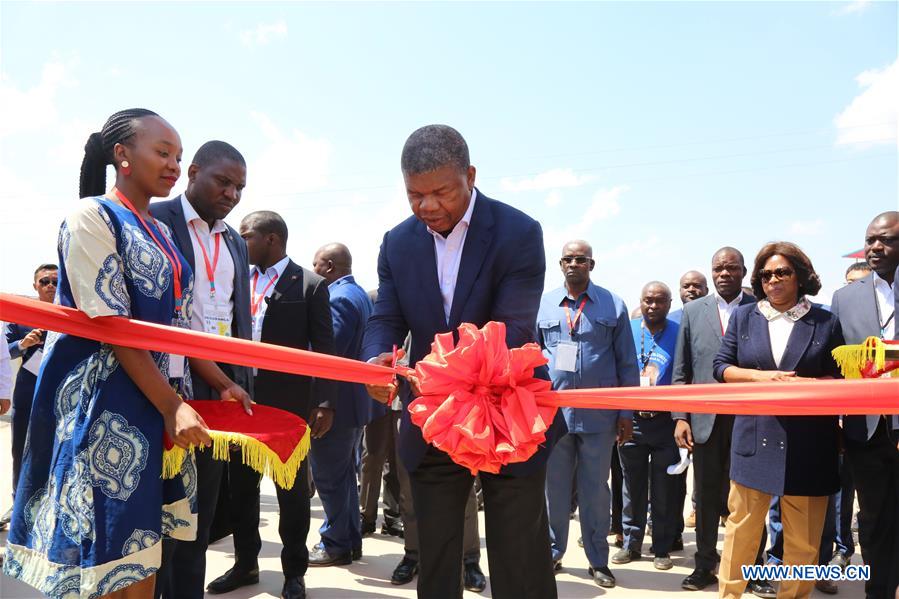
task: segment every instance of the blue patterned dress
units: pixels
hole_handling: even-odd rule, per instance
[[[191,457],[186,460],[181,475],[169,481],[161,478],[163,418],[118,363],[111,346],[69,335],[49,333],[34,397],[21,476],[19,480],[3,570],[53,598],[100,597],[153,575],[160,565],[162,536],[192,541],[196,533],[196,471]],[[60,229],[58,247],[60,270],[56,303],[77,308],[91,317],[122,316],[155,323],[172,324],[174,313],[173,267],[135,216],[116,199],[102,197],[83,199],[83,206],[65,220]],[[185,317],[189,320],[193,278],[190,267],[175,250],[181,262]],[[169,354],[151,354],[162,372],[169,373]],[[189,397],[190,380],[171,379],[173,386]],[[171,234],[163,225],[150,225],[158,239]]]

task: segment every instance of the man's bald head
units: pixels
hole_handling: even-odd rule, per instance
[[[665,283],[658,281],[652,281],[643,286],[641,293],[641,311],[646,325],[652,328],[663,323],[667,317],[671,306],[671,290]]]
[[[695,270],[691,270],[683,274],[679,282],[679,292],[680,298],[683,304],[689,303],[691,301],[704,297],[708,294],[708,285],[706,277],[700,272]]]
[[[569,240],[563,247],[562,252],[563,256],[570,251],[579,254],[587,256],[589,258],[593,258],[593,252],[592,247],[586,240]]]
[[[867,263],[879,276],[891,284],[896,270],[899,265],[899,211],[888,211],[880,214],[874,218],[866,229],[864,250]]]
[[[350,252],[346,245],[338,242],[333,242],[323,246],[317,250],[313,260],[313,270],[318,274],[326,279],[330,283],[350,274],[352,274],[352,257]]]

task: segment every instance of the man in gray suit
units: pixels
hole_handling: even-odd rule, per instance
[[[682,583],[682,589],[699,590],[718,581],[713,573],[720,558],[716,549],[721,503],[722,487],[726,485],[729,478],[729,455],[734,415],[671,413],[676,422],[675,437],[678,446],[692,450],[694,470],[694,490],[696,497],[696,540],[695,569]],[[756,302],[755,298],[742,292],[741,283],[747,272],[742,254],[734,248],[724,246],[713,255],[711,267],[715,293],[685,305],[675,351],[672,384],[698,384],[715,382],[713,374],[713,363],[731,315],[740,305]],[[750,591],[760,596],[774,596],[774,589],[765,581],[752,581],[749,586]]]
[[[878,414],[866,416],[847,416],[843,418],[846,454],[856,486],[859,505],[859,534],[863,560],[871,567],[871,576],[865,585],[867,599],[893,598],[899,582],[899,455],[899,416]],[[895,324],[896,294],[896,272],[899,265],[899,211],[889,211],[876,216],[866,230],[864,252],[873,273],[837,291],[832,298],[832,312],[838,316],[847,345],[862,343],[869,335],[889,339],[895,338],[899,328]]]

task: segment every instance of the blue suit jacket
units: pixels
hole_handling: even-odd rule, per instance
[[[839,490],[838,459],[838,416],[736,416],[732,438],[730,478],[739,484],[774,495],[826,496]],[[771,350],[768,323],[755,304],[741,306],[734,312],[714,363],[714,377],[723,383],[723,371],[730,366],[752,369],[794,371],[802,377],[840,377],[840,371],[831,354],[832,350],[844,342],[839,320],[832,314],[815,306],[801,319],[795,323],[779,366],[774,361]]]
[[[336,355],[356,360],[360,359],[363,334],[366,323],[371,315],[373,306],[368,294],[356,283],[352,274],[333,282],[329,285],[330,305],[334,334]],[[366,392],[364,385],[339,381],[333,428],[360,428],[372,420],[375,401]]]
[[[385,234],[378,259],[379,286],[377,301],[365,332],[362,355],[367,359],[402,346],[407,333],[411,333],[410,362],[412,366],[428,353],[435,334],[455,331],[461,323],[468,322],[480,327],[490,321],[500,321],[506,324],[508,347],[516,347],[535,340],[535,323],[544,281],[545,263],[541,224],[516,209],[478,193],[461,259],[450,315],[447,323],[439,287],[433,238],[423,223],[413,215]],[[407,408],[403,413],[399,443],[400,454],[408,470],[414,471],[427,449],[419,428],[410,422]],[[503,469],[505,474],[526,475],[544,462],[562,420],[558,415],[544,447],[526,463],[512,465]],[[410,399],[406,394],[402,401],[407,407]]]

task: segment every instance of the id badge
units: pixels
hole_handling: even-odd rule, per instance
[[[231,328],[232,318],[232,314],[228,307],[212,304],[203,304],[203,320],[204,332],[220,336],[230,337],[232,334]]]
[[[184,378],[185,374],[185,356],[176,354],[169,354],[168,369],[167,375],[169,379],[177,379]],[[180,328],[190,329],[189,322],[183,319],[180,313],[173,319],[172,326]]]
[[[651,378],[652,377],[644,375],[640,375],[640,387],[648,387],[652,386]]]
[[[36,376],[38,375],[43,354],[42,349],[38,348],[32,355],[29,359],[22,364],[22,368]]]
[[[562,341],[557,347],[555,359],[555,369],[566,372],[576,372],[577,367],[578,345],[577,343]]]

